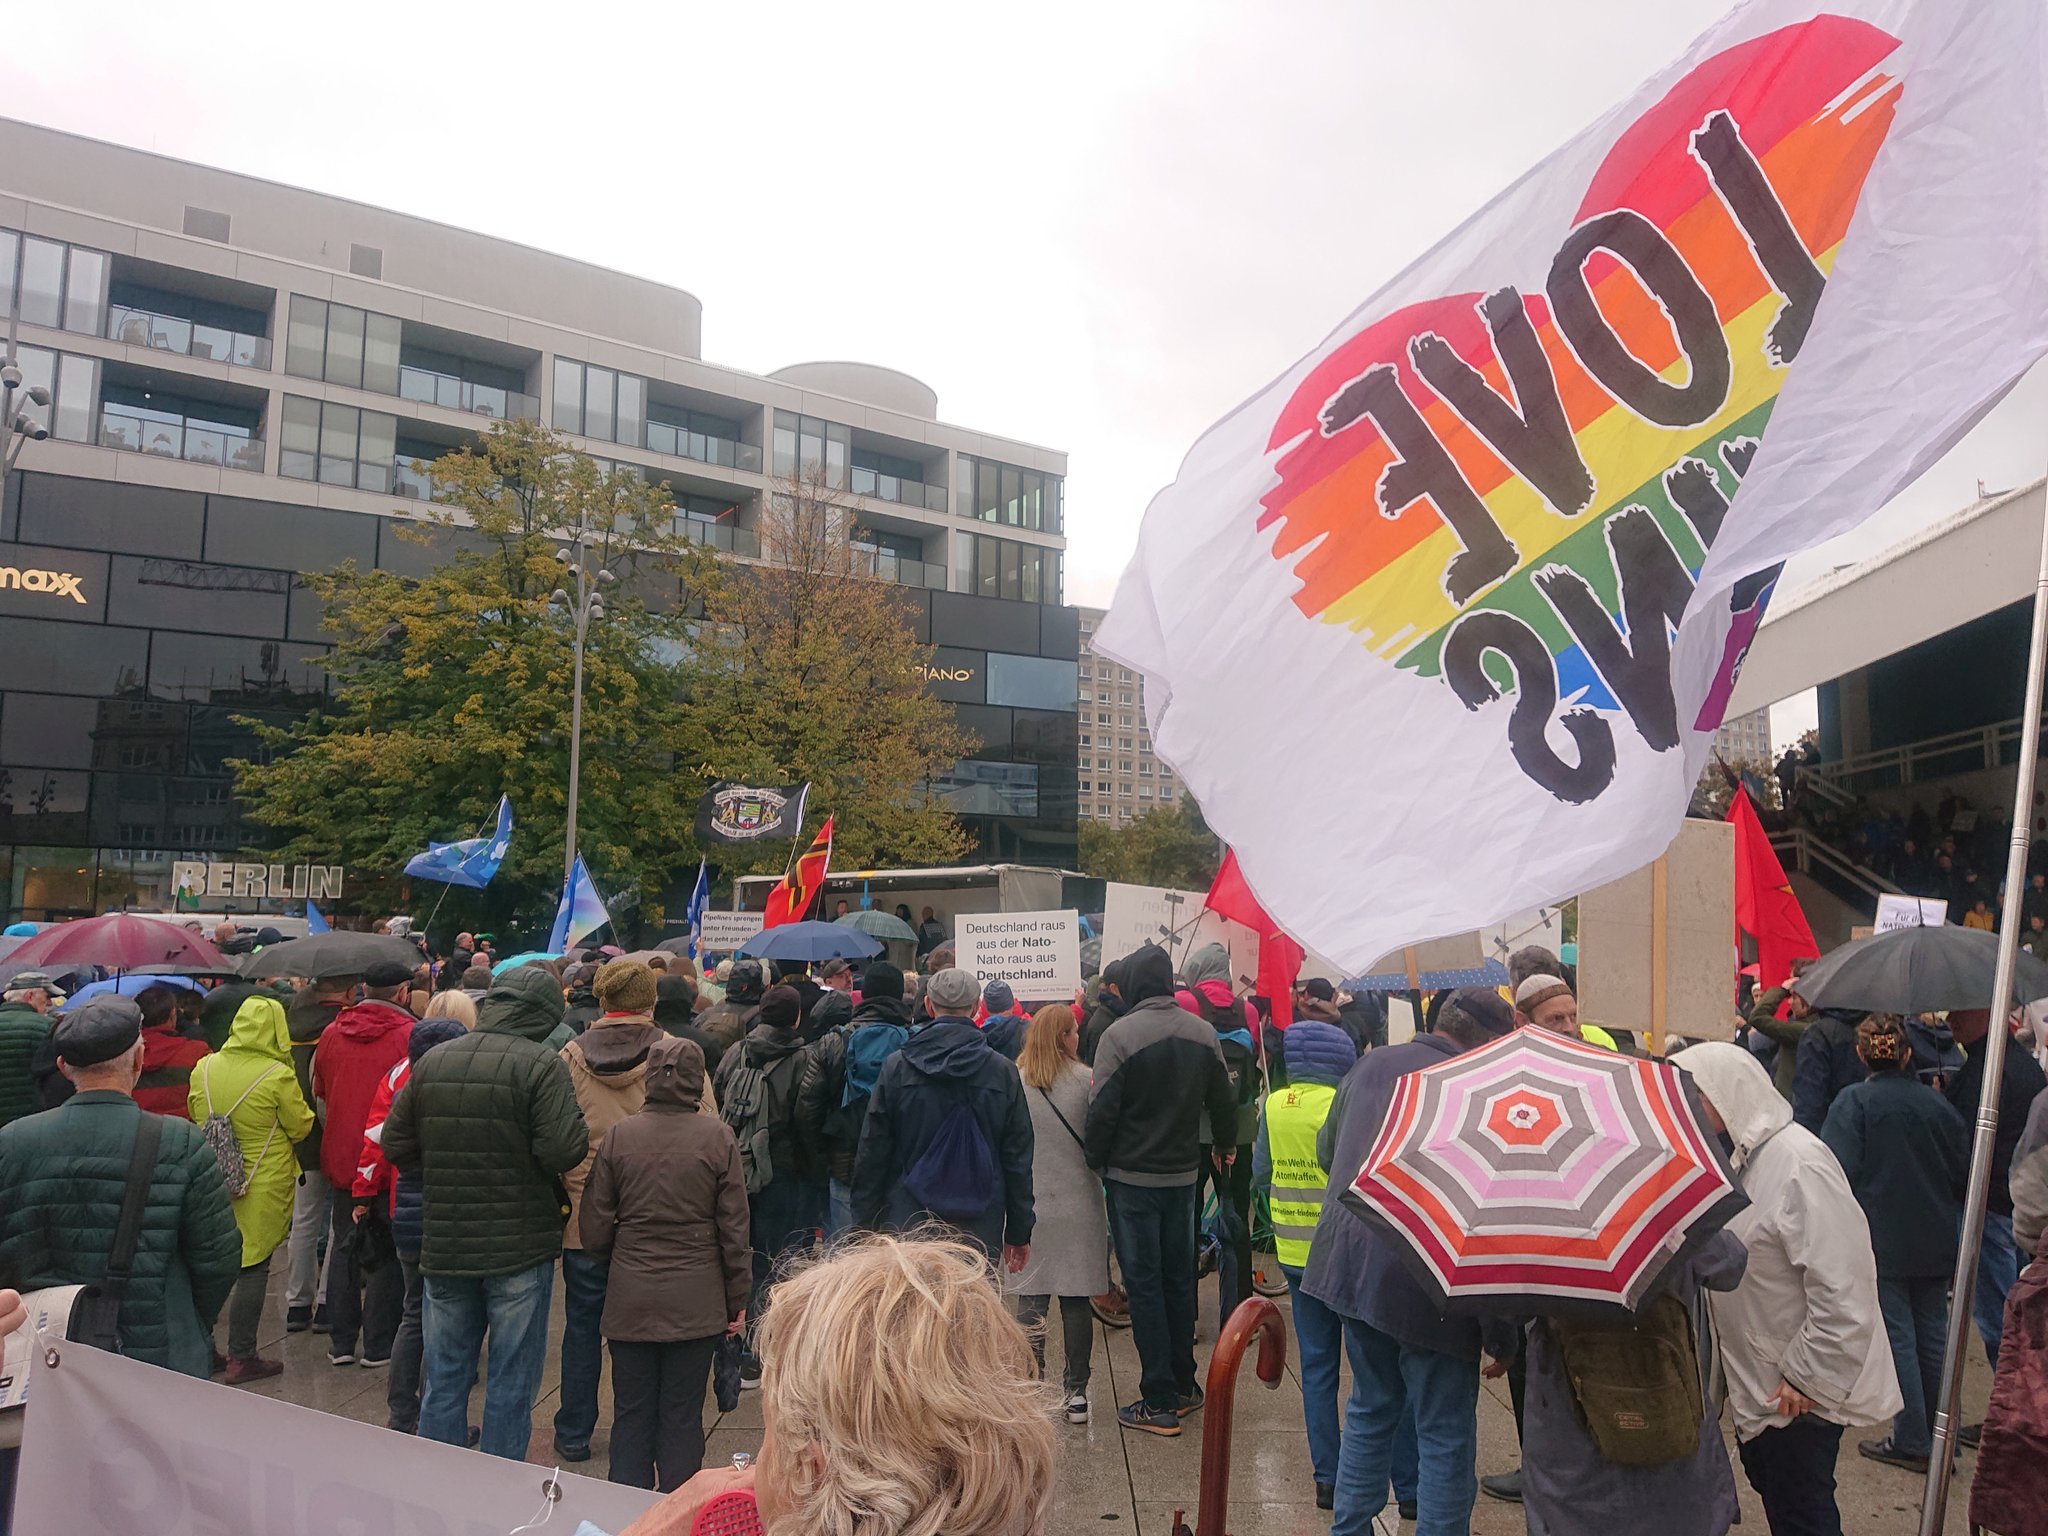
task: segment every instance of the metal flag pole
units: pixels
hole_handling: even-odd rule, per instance
[[[1933,1443],[1920,1527],[1922,1536],[1941,1536],[1952,1477],[1952,1454],[1958,1423],[1962,1369],[1972,1320],[1972,1300],[1985,1221],[2007,1043],[2031,831],[2031,812],[2041,730],[2044,675],[2048,670],[2048,548],[2048,515],[2044,515],[2041,553],[2035,592],[2016,789],[1989,1028],[1982,1043],[1983,1071],[1966,1201],[1951,1298],[1940,1398],[1934,1417]]]

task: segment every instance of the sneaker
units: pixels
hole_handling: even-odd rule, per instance
[[[1889,1436],[1878,1440],[1864,1440],[1859,1442],[1858,1451],[1864,1458],[1924,1474],[1928,1469],[1930,1456],[1926,1453],[1914,1454],[1897,1447],[1893,1439]]]
[[[1268,1256],[1254,1260],[1253,1289],[1256,1294],[1272,1299],[1283,1297],[1290,1293],[1286,1277],[1275,1260]]]
[[[1964,1426],[1957,1435],[1958,1442],[1963,1446],[1971,1448],[1980,1448],[1982,1439],[1983,1425],[1981,1421],[1977,1423]]]
[[[1518,1466],[1513,1472],[1480,1478],[1480,1490],[1490,1497],[1506,1502],[1521,1503],[1523,1499],[1521,1470]]]
[[[1397,1508],[1400,1519],[1405,1522],[1414,1523],[1417,1518],[1418,1507],[1417,1500],[1412,1498],[1398,1501]]]
[[[252,1357],[246,1359],[228,1358],[224,1371],[224,1379],[227,1385],[235,1386],[282,1375],[285,1366],[279,1361]]]
[[[1071,1424],[1084,1425],[1090,1423],[1090,1407],[1088,1398],[1085,1392],[1076,1392],[1068,1397],[1064,1410],[1066,1421]]]
[[[1315,1497],[1316,1507],[1321,1510],[1332,1510],[1334,1506],[1334,1484],[1317,1482],[1315,1486]]]
[[[1203,1390],[1198,1384],[1191,1393],[1179,1397],[1176,1404],[1176,1411],[1179,1417],[1183,1418],[1193,1415],[1202,1409],[1205,1399]]]
[[[324,1303],[315,1307],[311,1313],[310,1322],[311,1331],[318,1333],[331,1333],[331,1327],[328,1308]]]
[[[337,1367],[347,1366],[356,1363],[358,1357],[352,1352],[330,1352],[328,1356],[331,1365]]]
[[[313,1313],[311,1308],[302,1306],[288,1308],[286,1315],[286,1332],[295,1333],[307,1331],[311,1325]]]
[[[390,1363],[390,1357],[388,1353],[380,1358],[373,1358],[366,1352],[358,1357],[357,1364],[366,1369],[374,1369],[388,1367]]]
[[[1120,1287],[1113,1287],[1107,1292],[1090,1298],[1091,1309],[1099,1322],[1111,1328],[1126,1329],[1132,1326],[1127,1296]]]
[[[562,1462],[579,1463],[590,1461],[592,1453],[589,1443],[572,1444],[556,1439],[554,1443],[556,1455]]]
[[[1175,1437],[1182,1433],[1179,1416],[1171,1410],[1152,1409],[1141,1399],[1118,1409],[1118,1422],[1124,1427],[1166,1437]]]
[[[740,1385],[743,1390],[753,1390],[760,1388],[762,1376],[762,1364],[756,1359],[748,1358],[743,1360],[740,1373]]]

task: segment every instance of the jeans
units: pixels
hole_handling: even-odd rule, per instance
[[[326,1285],[331,1327],[329,1350],[333,1354],[355,1354],[360,1332],[363,1360],[389,1360],[403,1308],[404,1282],[402,1270],[394,1261],[373,1272],[361,1271],[346,1241],[355,1224],[352,1217],[354,1202],[350,1192],[335,1190],[330,1201],[331,1219]]]
[[[269,1270],[273,1255],[266,1254],[264,1258],[243,1268],[233,1290],[227,1310],[227,1354],[231,1359],[252,1360],[257,1357],[259,1328],[265,1301]]]
[[[1198,1207],[1198,1184],[1163,1187],[1131,1185],[1111,1178],[1105,1181],[1112,1238],[1129,1304],[1132,1336],[1141,1361],[1140,1390],[1147,1406],[1170,1412],[1197,1388],[1193,1341],[1196,1321],[1195,1226]]]
[[[1059,1300],[1064,1346],[1063,1388],[1068,1397],[1084,1395],[1090,1380],[1095,1322],[1089,1297],[1061,1296]],[[1019,1295],[1018,1300],[1018,1320],[1030,1333],[1041,1380],[1045,1365],[1045,1335],[1043,1327],[1051,1300],[1050,1295]]]
[[[392,1347],[390,1372],[387,1384],[387,1428],[411,1435],[418,1431],[423,1349],[423,1281],[419,1268],[419,1253],[400,1252],[399,1262],[405,1286],[400,1321]]]
[[[1217,1270],[1219,1311],[1218,1334],[1237,1307],[1252,1294],[1252,1256],[1250,1226],[1252,1147],[1238,1147],[1236,1158],[1227,1171],[1219,1172],[1204,1146],[1201,1185],[1214,1188],[1217,1200],[1216,1229],[1222,1238]],[[1198,1211],[1206,1201],[1198,1198]]]
[[[828,1240],[834,1240],[854,1229],[855,1225],[852,1208],[852,1193],[850,1185],[836,1179],[830,1179],[828,1187],[828,1208],[824,1234]]]
[[[1343,1317],[1342,1329],[1353,1378],[1338,1466],[1332,1536],[1367,1536],[1388,1498],[1405,1417],[1411,1417],[1417,1448],[1417,1536],[1466,1536],[1476,1498],[1476,1412],[1480,1378],[1478,1362],[1410,1348],[1358,1319]]]
[[[565,1249],[562,1255],[564,1326],[561,1349],[560,1406],[554,1420],[554,1437],[558,1446],[587,1449],[596,1428],[603,1358],[600,1324],[606,1296],[608,1265],[579,1250]]]
[[[1319,1486],[1336,1484],[1341,1442],[1339,1406],[1340,1374],[1344,1345],[1342,1316],[1300,1289],[1304,1270],[1281,1266],[1290,1289],[1290,1301],[1303,1398],[1304,1416],[1314,1480]],[[1393,1449],[1391,1481],[1397,1503],[1416,1497],[1418,1474],[1414,1414],[1405,1413],[1397,1427]]]
[[[753,1280],[748,1309],[748,1335],[750,1342],[780,1264],[788,1254],[807,1245],[811,1237],[815,1190],[808,1182],[783,1175],[749,1198]]]
[[[1784,1426],[1769,1428],[1737,1446],[1745,1476],[1762,1501],[1771,1536],[1841,1536],[1842,1528],[1836,1497],[1835,1468],[1844,1428],[1809,1413]]]
[[[285,1300],[287,1309],[310,1308],[325,1303],[327,1296],[327,1278],[318,1250],[320,1238],[328,1229],[332,1187],[318,1170],[301,1174],[295,1192],[292,1222],[288,1239]]]
[[[705,1450],[703,1411],[707,1383],[720,1336],[661,1344],[610,1340],[613,1370],[614,1412],[610,1445],[609,1481],[625,1485],[671,1492],[701,1469]]]
[[[1995,1372],[2001,1343],[2006,1299],[2022,1267],[2016,1244],[2012,1215],[1986,1211],[1974,1296],[1973,1316],[1990,1364]]]
[[[471,1395],[487,1333],[490,1345],[490,1368],[486,1388],[480,1448],[486,1453],[523,1461],[530,1443],[532,1408],[544,1368],[554,1265],[551,1260],[511,1274],[481,1278],[426,1276],[424,1283],[424,1390],[418,1429],[420,1437],[452,1445],[466,1445]]]
[[[1880,1275],[1878,1285],[1880,1307],[1893,1355],[1904,1405],[1893,1421],[1892,1440],[1899,1451],[1922,1456],[1931,1450],[1931,1413],[1938,1407],[1948,1308],[1946,1277],[1888,1278]]]

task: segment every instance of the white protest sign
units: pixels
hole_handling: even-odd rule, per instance
[[[1924,926],[1943,926],[1947,920],[1949,903],[1941,898],[1927,898],[1884,892],[1878,896],[1874,932],[1881,933],[1897,929]]]
[[[955,932],[956,964],[986,984],[997,979],[1010,985],[1019,1001],[1051,1002],[1069,999],[1081,983],[1079,917],[1073,909],[1022,913],[962,914],[957,917]]]
[[[655,1492],[567,1474],[559,1476],[559,1500],[548,1500],[549,1468],[485,1455],[225,1386],[44,1335],[36,1344],[54,1343],[58,1364],[36,1363],[32,1404],[26,1412],[13,1527],[18,1533],[65,1532],[78,1536],[219,1536],[223,1533],[415,1533],[419,1536],[503,1536],[543,1516],[548,1536],[570,1536],[585,1519],[603,1531],[620,1532],[656,1501]]]
[[[742,945],[763,929],[763,915],[758,912],[707,910],[701,916],[699,952],[726,955],[736,954]]]
[[[1112,883],[1106,883],[1101,955],[1104,963],[1125,957],[1149,942],[1166,949],[1177,972],[1192,951],[1213,942],[1224,944],[1230,955],[1232,980],[1256,975],[1259,939],[1255,931],[1204,909],[1206,893]]]
[[[34,1339],[35,1333],[42,1332],[62,1338],[67,1331],[75,1301],[85,1288],[80,1284],[44,1288],[25,1293],[22,1299],[29,1321],[7,1337],[0,1352],[0,1410],[16,1409],[25,1404],[36,1350]]]

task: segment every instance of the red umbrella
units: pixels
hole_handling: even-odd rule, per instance
[[[62,923],[36,934],[7,956],[9,965],[39,967],[94,965],[121,972],[149,965],[175,964],[233,972],[233,965],[207,940],[170,919],[133,913],[112,913],[100,917]]]

